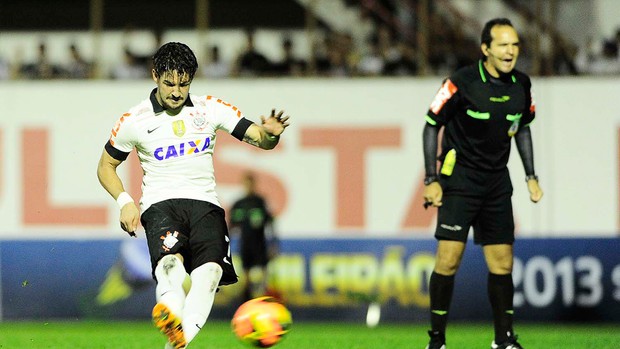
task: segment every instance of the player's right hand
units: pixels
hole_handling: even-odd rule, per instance
[[[137,230],[140,219],[140,212],[135,203],[131,202],[126,204],[121,208],[120,217],[120,224],[122,229],[128,233],[131,237],[136,237],[135,231]]]

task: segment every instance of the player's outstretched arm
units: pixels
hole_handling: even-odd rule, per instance
[[[253,124],[247,129],[243,140],[247,143],[254,145],[267,150],[273,149],[279,143],[279,137],[290,124],[288,115],[284,116],[284,111],[280,111],[276,114],[275,109],[272,109],[270,117],[261,116],[261,125]]]
[[[130,234],[130,236],[136,236],[135,234],[140,218],[140,214],[139,210],[132,199],[128,200],[124,198],[130,198],[125,190],[121,180],[116,171],[116,169],[122,161],[115,159],[109,155],[105,149],[104,149],[100,158],[97,170],[97,174],[99,181],[105,190],[121,205],[120,220],[121,228]],[[124,197],[119,200],[119,196],[124,192]]]

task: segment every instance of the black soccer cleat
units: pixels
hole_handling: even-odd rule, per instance
[[[428,331],[428,332],[430,339],[429,344],[427,345],[425,349],[446,349],[446,347],[445,334],[441,332],[437,331]]]
[[[523,349],[523,347],[519,344],[517,340],[517,335],[509,337],[505,342],[504,342],[500,344],[496,344],[494,340],[491,344],[491,349]]]

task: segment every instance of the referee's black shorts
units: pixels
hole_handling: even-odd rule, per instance
[[[242,263],[244,269],[248,270],[254,267],[266,267],[269,261],[268,253],[266,243],[264,239],[262,240],[247,241],[242,241],[240,251]]]
[[[435,237],[439,240],[452,240],[466,242],[470,227],[474,229],[474,243],[483,245],[494,244],[512,244],[514,240],[514,222],[512,204],[511,200],[513,189],[508,170],[507,168],[498,172],[485,172],[461,166],[457,164],[451,176],[441,176],[440,181],[443,191],[442,205],[438,210],[438,217]]]
[[[153,274],[158,261],[165,255],[179,253],[183,255],[185,268],[188,273],[208,262],[215,262],[223,268],[223,274],[219,285],[226,285],[236,283],[238,279],[232,261],[230,250],[230,240],[225,218],[225,211],[220,207],[209,202],[189,199],[169,199],[151,205],[141,216],[141,222],[145,230],[152,264]]]

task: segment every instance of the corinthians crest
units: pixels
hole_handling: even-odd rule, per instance
[[[201,131],[205,128],[207,124],[205,114],[203,113],[198,113],[194,114],[193,113],[189,114],[193,117],[192,120],[192,126],[197,130]]]
[[[185,134],[186,130],[185,124],[183,120],[176,120],[178,121],[174,121],[172,124],[173,131],[176,136],[181,137]]]

